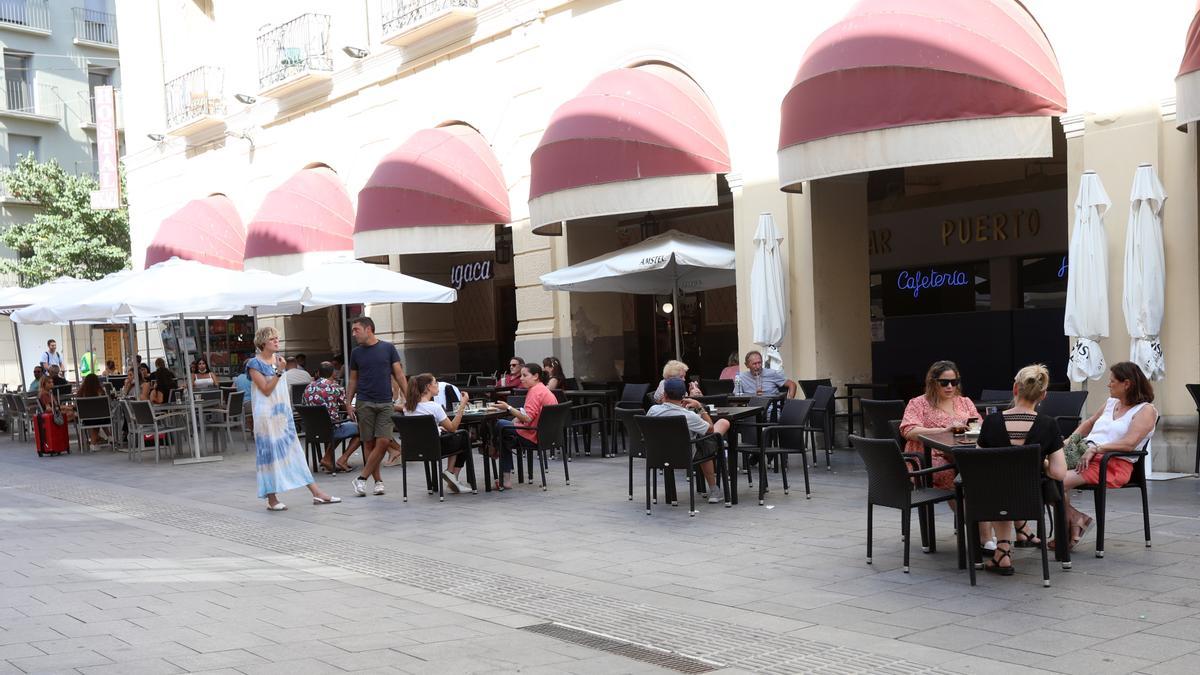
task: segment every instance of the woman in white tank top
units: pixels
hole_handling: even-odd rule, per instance
[[[1122,362],[1111,366],[1108,387],[1110,397],[1102,408],[1081,423],[1074,433],[1086,439],[1088,450],[1080,457],[1077,467],[1067,473],[1064,483],[1067,517],[1071,530],[1070,544],[1072,549],[1093,525],[1093,519],[1072,506],[1069,500],[1071,491],[1082,485],[1094,485],[1098,483],[1102,455],[1109,452],[1124,452],[1136,450],[1152,435],[1159,414],[1152,404],[1154,397],[1153,388],[1139,367],[1131,362]],[[1131,477],[1134,461],[1124,457],[1113,457],[1107,465],[1106,486],[1115,489],[1126,484]]]

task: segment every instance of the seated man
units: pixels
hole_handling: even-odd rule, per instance
[[[53,386],[63,386],[69,384],[67,380],[60,375],[60,367],[57,365],[50,365],[48,374],[52,381]]]
[[[521,365],[520,386],[528,389],[524,408],[518,409],[503,401],[492,403],[493,407],[505,410],[513,416],[513,420],[499,419],[496,424],[500,441],[500,470],[502,475],[497,487],[511,490],[513,465],[512,450],[517,447],[525,449],[535,449],[538,443],[537,428],[542,408],[547,405],[557,405],[557,399],[541,380],[542,367],[535,363]],[[516,429],[518,425],[525,428]]]
[[[685,398],[688,386],[682,378],[669,378],[663,383],[664,398],[662,403],[652,406],[647,413],[648,416],[672,416],[681,415],[686,417],[689,430],[693,439],[712,433],[724,435],[729,431],[729,420],[720,420],[714,423],[701,404],[693,399]],[[707,485],[708,503],[715,504],[723,501],[721,489],[716,480],[713,458],[699,464]]]
[[[297,357],[288,357],[286,360],[286,368],[284,378],[287,385],[291,386],[301,384],[307,385],[313,382],[314,378],[305,370],[301,367]]]
[[[767,369],[763,367],[763,358],[761,352],[756,350],[748,352],[745,358],[745,364],[748,370],[738,374],[735,380],[733,395],[768,396],[776,394],[786,389],[788,398],[795,398],[797,386],[795,382],[787,378],[782,371],[774,369]]]
[[[33,371],[33,378],[29,383],[27,389],[28,392],[37,392],[39,389],[40,382],[44,375],[44,370],[42,366],[38,364]]]
[[[326,407],[333,425],[332,443],[327,447],[321,461],[322,468],[331,473],[335,470],[335,463],[332,456],[334,446],[344,440],[349,440],[346,448],[336,462],[336,469],[345,472],[351,471],[347,460],[358,449],[360,442],[357,424],[345,418],[343,414],[346,406],[345,391],[334,378],[335,369],[331,362],[322,362],[318,369],[318,378],[309,383],[305,389],[302,399],[305,405],[322,405]]]

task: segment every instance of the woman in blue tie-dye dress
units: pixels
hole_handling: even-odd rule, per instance
[[[314,504],[340,503],[340,498],[330,496],[317,486],[308,467],[304,450],[299,441],[293,419],[289,389],[282,376],[284,362],[278,355],[278,332],[273,327],[263,327],[255,334],[255,344],[259,354],[247,363],[247,372],[252,381],[252,395],[258,491],[259,498],[267,498],[269,511],[282,511],[287,507],[276,499],[278,493],[305,486],[311,491]]]

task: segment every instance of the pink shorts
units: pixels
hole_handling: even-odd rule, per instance
[[[1108,462],[1106,474],[1106,486],[1110,488],[1119,488],[1127,484],[1131,476],[1133,468],[1133,463],[1121,459],[1113,458]],[[1099,483],[1099,476],[1101,457],[1095,456],[1088,464],[1086,469],[1082,471],[1075,470],[1089,483],[1094,485]]]

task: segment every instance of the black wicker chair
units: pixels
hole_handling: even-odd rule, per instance
[[[957,500],[959,526],[958,531],[958,546],[967,553],[970,584],[975,586],[979,552],[973,536],[980,522],[1020,520],[1036,520],[1043,575],[1043,586],[1050,586],[1046,525],[1044,517],[1045,508],[1042,485],[1042,451],[1037,444],[1001,448],[973,448],[954,451],[954,461],[961,479],[960,489],[963,498]]]
[[[1095,557],[1104,558],[1105,515],[1108,489],[1139,489],[1141,494],[1144,536],[1146,549],[1151,547],[1151,533],[1148,506],[1147,481],[1145,469],[1146,463],[1143,458],[1149,455],[1153,432],[1138,445],[1135,450],[1128,452],[1106,452],[1099,457],[1100,465],[1098,483],[1093,485],[1082,485],[1076,489],[1094,491],[1097,531]],[[1106,486],[1107,471],[1110,460],[1117,457],[1125,458],[1133,461],[1133,469],[1129,481],[1121,488],[1110,488]],[[1161,417],[1155,423],[1156,429]]]
[[[323,405],[297,405],[292,408],[299,416],[307,455],[309,456],[311,468],[314,472],[318,471],[320,458],[324,451],[334,445],[333,438],[333,425],[327,408]],[[337,443],[338,446],[344,445],[345,441]]]
[[[461,429],[454,434],[458,437],[457,447],[444,450],[439,429],[432,415],[396,414],[392,418],[402,449],[401,457],[403,501],[407,502],[407,463],[418,461],[424,463],[427,493],[432,494],[436,483],[440,501],[444,501],[444,484],[441,477],[442,469],[441,461],[459,453],[467,470],[468,482],[472,487],[472,494],[477,492],[474,470],[474,463],[469,440],[469,434]]]
[[[806,400],[812,400],[812,409],[810,415],[812,430],[808,431],[812,442],[812,458],[815,467],[817,456],[816,435],[818,431],[822,434],[827,471],[831,471],[831,461],[833,441],[833,430],[835,414],[835,389],[831,386],[823,384],[816,386],[812,396],[806,396]]]
[[[759,504],[764,505],[767,486],[767,459],[777,458],[785,495],[789,494],[790,489],[787,476],[788,456],[796,454],[800,455],[804,477],[806,500],[811,498],[810,480],[807,464],[805,437],[813,428],[809,423],[813,404],[812,400],[806,399],[799,400],[794,399],[784,401],[778,423],[763,429],[763,440],[759,454],[760,458],[759,467],[760,476],[759,495]]]
[[[1038,412],[1054,418],[1058,424],[1059,430],[1065,439],[1080,425],[1082,409],[1086,402],[1088,392],[1084,390],[1062,392],[1048,391],[1045,398],[1038,406]]]
[[[911,471],[905,461],[904,453],[898,453],[892,439],[872,439],[851,435],[850,443],[863,459],[868,476],[867,521],[867,564],[872,564],[873,509],[875,505],[899,509],[901,513],[901,526],[904,545],[903,560],[903,572],[909,573],[911,510],[915,508],[922,510],[925,515],[919,515],[923,551],[929,549],[929,541],[934,533],[926,531],[926,521],[932,522],[932,507],[937,503],[947,501],[954,497],[953,491],[915,486],[913,477],[925,476],[939,471],[953,469],[951,465],[940,466]]]
[[[688,478],[689,500],[689,516],[697,514],[695,502],[696,487],[695,470],[698,465],[709,460],[715,460],[715,470],[724,490],[724,494],[728,494],[728,478],[724,470],[723,437],[714,432],[692,440],[687,421],[682,415],[660,416],[639,415],[635,417],[637,429],[641,434],[646,452],[646,514],[651,514],[651,489],[653,481],[656,490],[657,474],[652,478],[652,472],[657,469],[664,470],[664,479],[669,485],[672,478],[667,472],[677,469],[684,469]]]
[[[710,379],[702,378],[700,383],[701,391],[710,396],[715,395],[732,395],[736,380],[731,379]]]
[[[906,406],[906,402],[902,400],[887,400],[861,399],[860,404],[864,419],[864,429],[866,437],[876,439],[897,438],[890,425],[890,421],[902,419]]]
[[[1186,389],[1191,396],[1196,407],[1198,415],[1200,415],[1200,384],[1186,384]],[[1197,433],[1195,467],[1193,473],[1200,474],[1200,422],[1198,422]]]
[[[571,414],[572,405],[568,403],[542,406],[536,428],[538,440],[536,448],[525,450],[520,443],[513,444],[517,455],[515,459],[518,472],[518,482],[524,482],[522,456],[524,455],[528,463],[529,479],[533,480],[533,457],[537,455],[541,478],[541,486],[544,492],[547,488],[546,473],[548,466],[548,455],[556,451],[561,452],[564,471],[565,485],[570,485],[566,436],[566,431]],[[514,430],[527,429],[535,428],[516,424]]]

